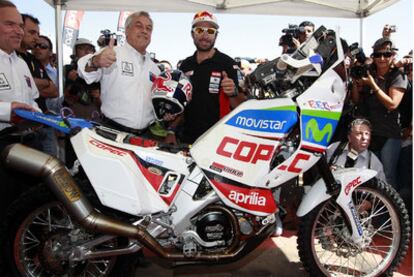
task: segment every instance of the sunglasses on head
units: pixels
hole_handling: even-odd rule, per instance
[[[49,47],[48,45],[44,44],[37,44],[36,43],[35,48],[46,49],[50,48]]]
[[[202,35],[200,34],[206,33],[210,35],[215,35],[217,31],[218,30],[214,28],[202,27],[194,27],[193,30],[193,32],[199,35]]]
[[[388,51],[386,52],[374,52],[373,55],[374,58],[378,58],[383,57],[388,58],[392,56],[393,54],[394,53]]]

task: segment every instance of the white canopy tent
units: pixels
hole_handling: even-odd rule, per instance
[[[62,43],[62,18],[61,14],[62,10],[117,11],[121,10],[126,11],[133,11],[144,10],[150,12],[187,12],[192,13],[203,10],[208,10],[215,13],[248,14],[286,15],[349,18],[359,18],[360,22],[360,42],[362,45],[363,21],[364,18],[386,8],[400,0],[114,0],[44,0],[49,4],[55,8],[56,34],[59,68],[59,89],[61,94],[63,91],[63,79],[62,66],[63,62]]]

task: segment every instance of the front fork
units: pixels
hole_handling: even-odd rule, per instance
[[[326,193],[330,195],[335,198],[337,203],[341,210],[342,214],[346,220],[346,224],[352,231],[351,239],[358,245],[362,246],[363,240],[363,230],[359,216],[352,199],[352,193],[356,186],[360,184],[357,179],[353,180],[347,184],[345,189],[342,189],[342,184],[335,179],[329,166],[325,155],[319,159],[317,164],[319,171],[326,186]]]

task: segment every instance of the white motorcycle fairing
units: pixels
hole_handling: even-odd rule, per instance
[[[227,205],[243,211],[249,211],[254,214],[264,216],[277,212],[271,190],[307,170],[317,162],[331,140],[341,114],[346,91],[342,80],[337,73],[330,68],[302,94],[297,99],[298,106],[290,98],[279,98],[268,100],[254,100],[246,101],[217,123],[198,139],[190,151],[198,166],[204,170],[216,192]],[[271,161],[283,139],[287,137],[297,123],[300,116],[301,142],[297,149],[285,160],[272,169]]]
[[[161,211],[167,212],[178,193],[185,178],[189,173],[185,157],[179,154],[174,154],[149,148],[145,148],[125,143],[119,143],[105,138],[88,129],[84,128],[75,136],[71,138],[72,145],[84,170],[103,205],[134,215],[140,215],[156,213]]]

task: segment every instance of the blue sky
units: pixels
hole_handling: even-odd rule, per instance
[[[278,39],[282,35],[281,30],[289,24],[298,24],[305,20],[310,20],[317,26],[323,25],[328,28],[340,27],[341,37],[345,38],[349,44],[359,41],[359,19],[324,18],[318,17],[250,15],[239,15],[217,14],[220,30],[215,46],[221,51],[233,57],[256,57],[273,59],[280,55],[281,49],[278,45]],[[154,23],[153,38],[148,50],[156,53],[156,58],[160,60],[165,59],[171,61],[174,65],[178,60],[193,54],[195,50],[190,34],[191,22],[193,14],[185,13],[151,13]],[[413,7],[412,0],[400,0],[398,3],[382,11],[364,19],[364,36],[363,46],[366,54],[370,54],[372,45],[381,35],[382,29],[385,24],[397,25],[397,32],[391,36],[399,49],[399,56],[407,54],[409,50],[413,48]],[[118,16],[119,12],[85,12],[80,29],[80,37],[85,37],[96,43],[100,30],[107,29],[116,31]],[[42,0],[12,0],[16,5],[21,13],[29,13],[39,18],[41,33],[55,39],[54,9]],[[65,58],[71,53],[64,53]]]

